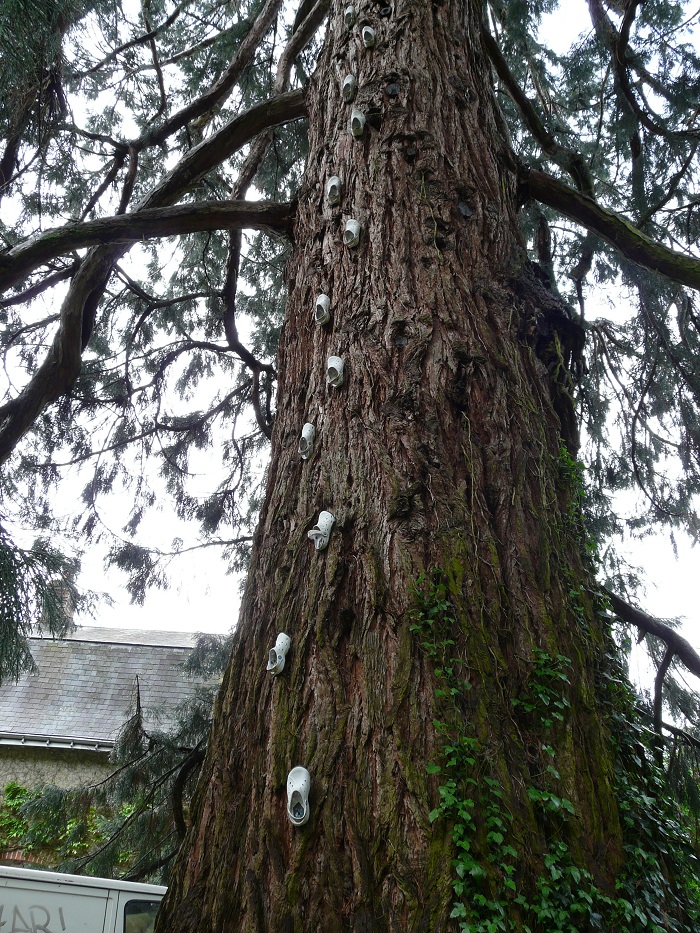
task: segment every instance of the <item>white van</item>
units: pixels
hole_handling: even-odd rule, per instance
[[[161,886],[57,873],[53,872],[0,866],[0,932],[5,933],[152,933],[158,907],[166,891],[165,887]]]

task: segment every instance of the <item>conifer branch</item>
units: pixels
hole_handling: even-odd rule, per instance
[[[17,133],[8,139],[4,150],[0,159],[0,201],[7,192],[13,180],[22,138],[21,133]]]
[[[626,7],[620,31],[618,32],[606,12],[600,0],[588,0],[592,23],[601,42],[608,48],[617,86],[622,97],[630,112],[649,133],[658,137],[696,139],[700,136],[700,129],[673,130],[666,127],[651,118],[638,102],[635,96],[628,72],[628,65],[636,63],[629,50],[630,30],[641,0],[632,0]],[[647,77],[645,72],[642,77]]]
[[[331,0],[317,0],[303,19],[296,27],[291,38],[279,59],[276,81],[276,87],[278,91],[288,88],[289,76],[294,61],[316,32],[326,17]]]
[[[282,5],[281,0],[268,0],[240,46],[235,56],[220,78],[195,100],[172,116],[162,124],[151,129],[142,135],[134,144],[138,149],[161,144],[175,132],[194,120],[204,115],[222,102],[236,85],[246,67],[250,65],[261,41],[270,28]]]
[[[231,234],[223,294],[224,307],[223,316],[223,326],[228,346],[253,372],[253,390],[252,399],[257,422],[263,432],[269,439],[271,432],[261,414],[259,394],[259,372],[261,368],[274,375],[274,368],[259,362],[254,355],[240,342],[236,322],[236,299],[242,240],[241,229],[234,229]],[[256,140],[243,165],[232,194],[234,198],[244,198],[271,141],[269,133]]]
[[[678,283],[700,290],[700,259],[674,251],[646,236],[624,217],[602,207],[592,199],[557,180],[552,176],[534,169],[523,167],[522,177],[527,193],[533,198],[561,213],[590,230],[612,245],[628,260],[651,271],[659,273]]]
[[[665,721],[661,721],[660,725],[663,730],[669,732],[675,737],[681,740],[683,744],[696,749],[700,749],[700,740],[686,730],[680,728]],[[637,704],[634,711],[646,719],[653,721],[653,717],[648,708]]]
[[[533,104],[515,79],[494,37],[484,28],[482,34],[487,53],[503,86],[519,110],[527,128],[544,150],[557,164],[571,175],[579,190],[592,197],[594,189],[590,169],[580,153],[562,146],[545,126]]]
[[[176,846],[164,855],[144,864],[142,859],[121,879],[127,881],[141,881],[168,864],[174,858],[178,850]],[[171,837],[176,833],[172,831],[146,854],[149,854],[166,844]]]
[[[274,368],[259,363],[254,356],[239,340],[236,322],[236,300],[242,242],[241,229],[236,229],[231,233],[223,294],[224,303],[223,318],[224,331],[229,346],[251,370],[253,374],[252,402],[257,424],[265,436],[270,440],[272,431],[271,419],[267,415],[270,405],[269,376],[274,375]],[[294,61],[316,31],[327,14],[330,0],[316,0],[315,3],[302,4],[297,12],[292,37],[280,56],[275,81],[275,92],[280,95],[288,91],[290,72]],[[272,138],[272,132],[259,136],[245,160],[232,193],[233,200],[244,198],[266,154]],[[268,390],[266,394],[266,413],[262,411],[260,395],[260,370],[268,374]]]
[[[113,451],[120,450],[127,446],[149,438],[161,432],[168,433],[184,433],[195,430],[211,420],[235,398],[243,396],[246,391],[252,390],[253,378],[247,380],[230,393],[218,404],[192,420],[182,419],[176,424],[170,424],[159,421],[151,427],[133,435],[103,446],[98,450],[91,450],[67,460],[43,466],[64,467],[72,466]],[[214,540],[176,551],[168,552],[158,551],[159,556],[173,556],[211,546],[227,546],[248,542],[247,536],[238,539]],[[226,348],[217,348],[221,352],[228,352]],[[152,552],[157,549],[149,548]],[[140,386],[139,391],[145,387]]]
[[[282,234],[290,234],[294,208],[290,203],[205,201],[197,203],[146,209],[87,222],[70,224],[50,230],[18,246],[0,257],[0,290],[4,290],[24,279],[33,269],[69,251],[99,245],[132,244],[142,240],[218,229],[251,228]]]
[[[106,190],[112,185],[120,171],[126,158],[126,151],[121,150],[116,152],[109,170],[98,187],[93,193],[84,207],[78,220],[82,222],[94,208]]]
[[[171,204],[216,166],[230,157],[262,132],[306,116],[303,90],[294,90],[271,98],[251,108],[244,113],[232,119],[216,133],[188,152],[171,172],[139,204],[137,210]]]
[[[72,281],[71,286],[61,308],[60,323],[53,342],[41,364],[26,387],[14,398],[0,407],[0,464],[4,463],[20,440],[32,426],[46,406],[70,391],[80,371],[83,342],[84,317],[91,320],[111,274],[112,263],[106,263],[99,251],[95,251],[84,260]]]
[[[614,612],[622,621],[636,626],[643,632],[660,638],[683,663],[690,672],[700,678],[700,656],[689,642],[675,630],[665,623],[648,615],[641,610],[631,605],[610,591],[606,589],[604,591],[609,598]]]
[[[8,307],[29,302],[45,291],[57,284],[73,277],[77,271],[80,265],[80,261],[76,260],[72,264],[49,275],[43,278],[38,282],[21,292],[5,298],[0,299],[0,308]]]
[[[167,108],[167,96],[162,68],[160,62],[155,38],[151,36],[148,41],[149,46],[154,69],[156,73],[160,99],[158,109],[151,119],[152,123],[161,117]],[[152,33],[152,28],[148,12],[148,7],[145,0],[141,0],[141,14],[147,30]]]
[[[669,732],[681,740],[685,744],[694,748],[700,749],[700,740],[687,731],[664,721],[660,724],[662,729]]]
[[[163,67],[179,63],[215,45],[233,33],[234,29],[231,27],[216,35],[210,36],[195,43],[163,59],[161,63]],[[124,76],[130,78],[153,70],[153,64],[141,64],[130,68],[124,72]]]
[[[147,790],[141,798],[138,806],[111,834],[99,847],[77,860],[77,864],[81,868],[93,861],[117,841],[126,831],[135,822],[149,809],[153,807],[157,793],[182,766],[182,762],[179,762],[161,774],[150,783]]]
[[[82,351],[90,338],[98,305],[111,274],[114,263],[127,251],[128,245],[112,243],[93,249],[83,261],[72,282],[61,309],[61,322],[51,347],[35,374],[20,394],[0,408],[0,464],[4,463],[44,409],[71,389],[80,371]],[[137,212],[171,204],[217,164],[231,155],[262,131],[306,115],[303,91],[293,91],[264,102],[229,122],[215,135],[190,151],[164,180],[140,204],[128,218],[133,218]]]
[[[636,626],[643,633],[655,636],[664,642],[666,649],[655,675],[652,717],[654,731],[658,737],[662,737],[663,729],[682,735],[687,740],[700,744],[686,733],[669,726],[663,722],[663,688],[666,675],[675,657],[679,658],[690,672],[700,678],[700,656],[686,639],[668,625],[650,616],[623,600],[608,589],[603,589],[611,603],[614,612],[622,621]],[[656,762],[661,766],[663,762],[663,746],[659,745],[655,750]]]
[[[12,333],[7,339],[6,345],[3,349],[3,356],[6,357],[9,349],[22,338],[29,334],[39,331],[59,321],[59,314],[52,314],[40,320],[24,325]]]
[[[291,219],[291,205],[272,205],[256,201],[250,208],[251,214],[246,214],[247,208],[219,202],[204,202],[201,207],[191,205],[173,209],[172,218],[180,217],[181,229],[176,225],[168,232],[169,212],[159,213],[152,209],[171,204],[205,174],[263,131],[305,115],[303,92],[296,90],[273,98],[233,119],[215,135],[190,151],[173,170],[141,203],[131,214],[105,218],[79,225],[71,224],[49,231],[14,248],[0,257],[0,291],[5,290],[23,279],[31,270],[68,250],[99,244],[130,244],[146,237],[175,235],[185,232],[246,226],[283,233],[290,232]],[[215,204],[222,222],[208,222],[206,215]],[[186,214],[192,214],[192,227],[187,229]],[[199,209],[203,217],[195,219]]]
[[[666,206],[675,196],[681,182],[686,176],[700,145],[700,141],[696,141],[689,149],[689,151],[680,168],[672,177],[663,195],[653,204],[638,218],[637,225],[642,229],[657,212]]]
[[[171,14],[158,26],[151,29],[145,33],[118,46],[97,63],[76,76],[78,80],[95,73],[108,64],[116,60],[118,55],[128,50],[150,42],[174,23],[179,17],[182,11],[191,4],[192,0],[187,1],[177,6]]]

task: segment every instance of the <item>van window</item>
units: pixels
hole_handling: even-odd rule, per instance
[[[125,904],[124,913],[124,924],[123,929],[124,933],[153,933],[156,915],[160,904],[160,900],[130,900]]]

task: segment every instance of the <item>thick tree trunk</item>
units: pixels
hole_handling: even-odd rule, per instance
[[[589,605],[569,596],[586,579],[559,475],[560,434],[573,441],[560,360],[541,361],[559,309],[533,278],[519,237],[515,167],[494,98],[480,35],[481,3],[448,1],[394,4],[390,17],[364,7],[351,30],[343,25],[343,5],[335,3],[321,60],[308,95],[310,151],[295,227],[296,250],[288,270],[289,297],[279,356],[280,387],[267,492],[231,663],[217,704],[215,725],[190,829],[157,927],[158,931],[437,931],[451,929],[455,848],[448,819],[429,820],[446,775],[428,773],[447,741],[434,728],[435,719],[474,737],[481,751],[473,774],[499,783],[524,890],[538,873],[552,833],[567,840],[570,850],[606,888],[621,860],[618,814],[611,787],[612,759],[594,698],[592,658],[602,641]],[[453,616],[448,648],[469,684],[454,701],[436,694],[438,661],[411,629],[416,579],[431,568],[441,568]],[[528,693],[536,650],[573,659],[568,684],[561,680],[569,711],[545,731],[516,700]],[[551,828],[527,791],[541,779],[543,742],[556,749],[557,795],[572,802],[577,817]],[[309,768],[312,784],[309,823],[296,829],[287,818],[286,774],[297,764]],[[487,863],[484,825],[477,801],[474,852],[484,857],[486,893],[502,888],[503,868]],[[265,671],[268,650],[282,630],[292,639],[284,673],[276,679]],[[328,550],[316,552],[306,535],[323,508],[336,516]],[[306,462],[297,455],[298,434],[307,420],[316,425],[316,451]],[[339,389],[325,386],[326,359],[333,354],[345,359],[345,382]],[[313,321],[317,294],[330,295],[332,322],[320,328]],[[363,228],[355,250],[343,246],[344,221],[352,216]],[[363,138],[354,139],[347,128],[353,106],[368,116]],[[344,186],[339,207],[328,205],[324,185],[336,173]],[[344,103],[340,89],[346,74],[355,74],[360,87],[354,104]],[[359,32],[366,22],[377,32],[376,48],[365,50]]]

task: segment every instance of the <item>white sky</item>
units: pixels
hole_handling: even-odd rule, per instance
[[[105,571],[100,553],[85,555],[80,581],[81,585],[96,590],[107,591],[113,600],[113,605],[102,605],[94,618],[75,618],[78,623],[89,625],[189,632],[227,633],[238,620],[241,576],[227,576],[222,562],[209,548],[199,552],[192,552],[179,558],[176,565],[175,582],[170,590],[149,591],[143,606],[131,605],[124,584],[124,576],[116,570]]]

